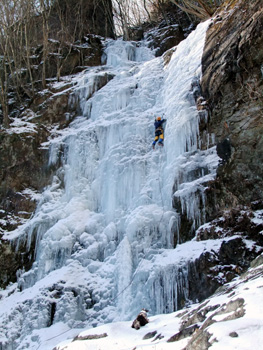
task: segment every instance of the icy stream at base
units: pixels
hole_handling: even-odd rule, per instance
[[[16,338],[19,328],[23,341],[15,348],[24,350],[28,333],[38,335],[36,330],[61,322],[72,328],[91,326],[107,322],[130,319],[143,307],[149,308],[151,314],[173,312],[178,306],[177,294],[183,295],[187,300],[187,260],[197,258],[206,247],[205,243],[185,244],[174,249],[175,235],[181,238],[175,227],[179,226],[180,218],[172,206],[173,195],[180,199],[182,207],[197,228],[203,221],[198,192],[202,194],[204,188],[202,184],[214,177],[218,161],[214,147],[206,151],[198,151],[198,138],[199,120],[191,88],[192,81],[200,78],[201,71],[200,63],[208,22],[199,25],[197,29],[177,47],[168,66],[164,65],[163,57],[155,58],[152,52],[145,46],[123,41],[109,41],[106,49],[107,65],[90,69],[76,77],[77,84],[71,101],[80,105],[80,115],[50,143],[50,165],[60,161],[62,165],[53,180],[52,184],[43,194],[34,217],[24,226],[12,234],[25,239],[25,231],[28,242],[35,237],[37,246],[35,263],[30,271],[21,274],[16,291],[9,296],[5,296],[0,302],[2,328],[6,329],[5,312],[9,315],[9,330],[5,333],[6,339]],[[165,131],[165,146],[152,152],[151,145],[154,133],[153,122],[156,115],[163,115],[167,120]],[[106,79],[110,81],[101,88],[101,82]],[[192,173],[201,174],[195,178]],[[12,302],[12,310],[7,309]]]

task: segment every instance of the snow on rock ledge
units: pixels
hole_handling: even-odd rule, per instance
[[[230,283],[220,288],[214,296],[185,310],[165,315],[158,315],[149,318],[150,322],[139,330],[135,330],[131,328],[132,321],[113,323],[81,332],[75,339],[68,340],[57,345],[54,350],[88,350],[113,348],[117,350],[124,349],[152,349],[161,350],[176,349],[185,350],[210,349],[214,350],[223,349],[259,349],[263,339],[263,323],[262,319],[263,305],[262,293],[263,283],[263,267],[262,263],[263,255],[253,261],[254,268],[250,268],[247,273]]]

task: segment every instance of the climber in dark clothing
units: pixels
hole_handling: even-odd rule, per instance
[[[159,145],[163,146],[164,136],[163,123],[167,122],[166,121],[166,119],[162,119],[159,115],[159,117],[157,117],[154,124],[155,128],[155,138],[152,144],[153,149],[155,148],[155,144],[158,142]]]
[[[136,329],[136,330],[140,329],[141,326],[145,326],[148,322],[149,324],[149,318],[148,320],[147,314],[148,310],[143,308],[139,314],[138,314],[136,318],[133,322],[131,327]]]

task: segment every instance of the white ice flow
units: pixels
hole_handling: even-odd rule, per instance
[[[200,203],[205,204],[203,183],[214,177],[218,161],[214,147],[202,152],[198,148],[199,119],[193,96],[192,82],[199,80],[201,73],[201,59],[208,21],[199,25],[175,50],[168,65],[164,64],[163,57],[155,58],[152,51],[142,44],[109,40],[105,52],[108,63],[104,66],[91,68],[75,77],[77,84],[71,100],[79,108],[79,116],[58,136],[50,141],[50,164],[61,164],[50,186],[43,192],[35,214],[32,219],[11,234],[5,235],[7,239],[19,238],[19,242],[36,239],[36,252],[35,263],[30,271],[21,273],[18,283],[1,293],[0,308],[1,342],[8,343],[12,339],[16,349],[25,349],[30,342],[30,349],[46,349],[38,343],[44,339],[44,328],[57,329],[79,328],[114,321],[131,319],[143,307],[150,309],[152,314],[172,312],[178,308],[177,295],[183,295],[187,300],[187,262],[199,256],[212,242],[190,242],[173,247],[180,241],[178,229],[180,218],[172,204],[174,196],[181,202],[182,209],[193,222],[193,229],[197,228],[203,221]],[[160,115],[166,119],[164,148],[151,149],[154,134],[154,118]]]

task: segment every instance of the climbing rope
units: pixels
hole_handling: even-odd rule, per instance
[[[160,177],[161,179],[161,167],[159,166],[158,169],[158,176],[159,190],[161,198],[161,202],[162,206],[163,209],[161,218],[159,222],[158,226],[160,226],[160,224],[163,218],[164,214],[164,202],[162,193],[161,182]],[[163,151],[159,156],[159,165],[161,164],[163,165]],[[164,113],[162,113],[162,119],[164,119]],[[162,147],[164,147],[163,145]],[[164,134],[164,131],[163,132]]]
[[[122,290],[112,299],[110,300],[114,301],[121,295],[122,295],[127,288],[131,285],[134,279],[137,274],[137,272],[136,272],[141,264],[142,262],[142,260],[141,260],[136,269],[128,285]]]
[[[159,222],[158,226],[160,226],[160,224],[163,218],[164,214],[164,202],[162,192],[161,183],[160,179],[161,175],[160,167],[158,167],[158,176],[159,190],[161,198],[161,202],[163,210],[162,211],[162,215]],[[159,156],[159,160],[161,157],[161,161],[163,161],[162,157],[162,153],[160,158]],[[159,228],[160,230],[160,227]]]
[[[48,339],[44,340],[46,342],[56,338],[59,337],[59,336],[64,334],[72,330],[73,329],[69,329],[61,333],[59,333],[59,334]],[[42,343],[40,343],[36,350],[38,350],[40,348],[41,344]]]

